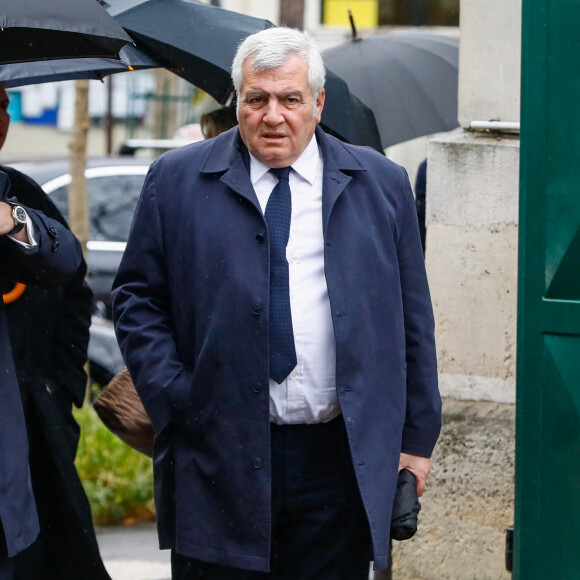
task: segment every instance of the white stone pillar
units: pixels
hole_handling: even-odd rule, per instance
[[[514,421],[516,326],[519,146],[519,134],[470,132],[472,121],[519,121],[520,22],[521,0],[461,0],[460,23],[459,117],[462,129],[431,141],[428,148],[426,261],[434,305],[441,391],[444,396],[443,432],[432,459],[432,471],[423,497],[417,537],[410,542],[394,543],[394,574],[399,580],[454,579],[509,580],[511,576],[505,569],[505,528],[513,523]]]
[[[515,400],[517,241],[519,153],[519,136],[493,132],[485,133],[469,131],[472,121],[519,122],[521,15],[521,0],[462,0],[460,18],[459,120],[464,130],[435,139],[429,144],[427,188],[427,248],[426,257],[435,308],[442,394],[458,398],[504,402]]]
[[[469,128],[471,121],[492,121],[519,122],[520,114],[521,8],[523,0],[461,0],[460,9],[460,31],[461,35],[460,48],[459,87],[459,122],[462,127]]]

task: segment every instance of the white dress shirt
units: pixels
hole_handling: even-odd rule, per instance
[[[324,245],[322,223],[322,193],[323,161],[314,135],[300,158],[293,163],[289,178],[292,200],[292,211],[289,238],[286,254],[289,265],[289,284],[291,311],[297,360],[297,366],[281,385],[270,379],[270,421],[277,424],[305,424],[327,422],[339,415],[341,411],[336,393],[335,382],[336,350],[334,334],[324,268]],[[277,182],[277,178],[269,172],[269,168],[250,155],[250,177],[263,213],[270,195]]]

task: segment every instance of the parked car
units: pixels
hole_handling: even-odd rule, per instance
[[[88,349],[88,354],[91,382],[104,386],[125,366],[116,338],[112,321],[93,315],[90,330],[90,337]]]
[[[159,155],[165,151],[183,146],[191,143],[200,141],[204,139],[200,124],[198,123],[192,123],[181,127],[177,130],[173,137],[168,139],[140,138],[131,138],[122,142],[119,148],[119,155],[124,155],[135,156],[144,153],[149,156],[153,155],[155,156]]]
[[[118,153],[122,156],[136,156],[143,152],[147,155],[151,155],[152,154],[156,156],[168,150],[177,148],[188,144],[192,142],[191,140],[183,139],[153,139],[133,138],[123,141],[120,146]]]
[[[87,163],[86,175],[90,222],[90,231],[88,245],[88,282],[94,294],[94,313],[106,318],[111,318],[111,305],[110,290],[124,250],[137,201],[151,160],[123,157],[91,158]],[[71,179],[68,159],[55,161],[16,163],[11,166],[28,175],[40,184],[66,218],[68,219],[68,189]]]
[[[124,250],[137,201],[151,160],[126,157],[89,159],[86,171],[90,221],[90,232],[88,244],[88,282],[94,294],[92,323],[90,328],[89,357],[91,381],[104,386],[124,366],[111,321],[111,287]],[[28,175],[40,184],[68,220],[68,189],[71,179],[68,160],[14,163],[13,167]]]

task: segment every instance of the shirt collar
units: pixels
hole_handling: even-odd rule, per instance
[[[312,185],[314,184],[315,180],[317,166],[320,159],[320,154],[315,135],[313,135],[310,142],[300,156],[291,166],[295,172]],[[250,153],[250,173],[252,184],[256,183],[271,169],[261,162]]]

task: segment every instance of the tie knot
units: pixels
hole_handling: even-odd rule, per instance
[[[291,167],[287,166],[289,167],[275,168],[271,168],[269,171],[276,176],[279,181],[289,181],[289,175]]]

